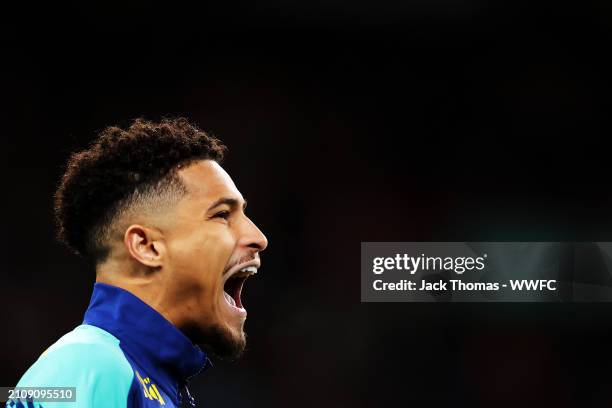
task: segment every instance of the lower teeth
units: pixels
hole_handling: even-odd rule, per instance
[[[236,306],[235,300],[226,292],[224,292],[225,297],[229,304],[230,303],[232,306]]]

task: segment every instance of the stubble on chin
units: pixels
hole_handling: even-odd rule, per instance
[[[246,334],[242,331],[238,339],[226,328],[216,325],[205,328],[193,328],[184,330],[185,334],[191,339],[193,343],[199,345],[209,354],[219,359],[227,361],[237,361],[243,354],[246,347]]]

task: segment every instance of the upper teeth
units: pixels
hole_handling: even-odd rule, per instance
[[[251,273],[252,274],[256,274],[257,272],[257,268],[254,266],[249,266],[242,269],[241,268],[241,272]]]

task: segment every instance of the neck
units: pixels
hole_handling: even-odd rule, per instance
[[[141,268],[110,261],[108,261],[96,268],[96,282],[103,283],[124,289],[136,296],[159,313],[167,320],[180,329],[182,324],[179,312],[181,308],[181,304],[169,292],[166,278],[168,274],[161,269],[154,270],[150,268]]]

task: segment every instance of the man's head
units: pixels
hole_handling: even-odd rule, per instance
[[[225,148],[221,143],[181,118],[157,123],[137,120],[126,130],[111,126],[103,131],[88,149],[72,155],[56,195],[55,209],[60,239],[72,249],[95,263],[98,281],[109,283],[131,291],[157,310],[194,340],[219,356],[237,357],[244,348],[246,339],[243,329],[246,313],[241,303],[240,294],[244,280],[259,266],[259,254],[267,245],[266,238],[244,213],[246,203],[229,176],[220,165]]]

